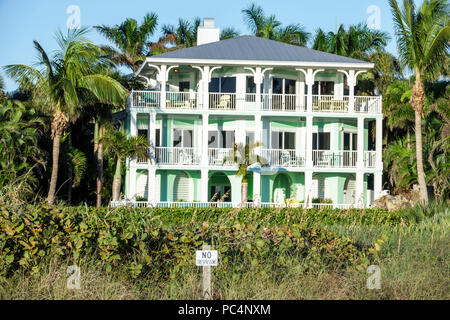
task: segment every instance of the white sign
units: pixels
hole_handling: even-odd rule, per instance
[[[217,250],[200,250],[196,251],[196,265],[199,266],[217,266],[218,264],[218,254]]]

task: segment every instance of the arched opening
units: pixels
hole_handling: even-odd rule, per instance
[[[226,202],[231,202],[231,183],[228,177],[224,173],[218,172],[212,175],[209,180],[209,198],[211,202],[219,202],[217,201]]]
[[[343,201],[344,199],[344,204],[351,204],[355,203],[356,187],[356,179],[354,174],[351,174],[347,176],[344,186],[344,196]]]
[[[281,173],[280,172],[275,179],[273,187],[273,201],[276,203],[284,203],[287,198],[288,200],[291,196],[291,184],[292,186],[291,180],[288,175]]]
[[[175,176],[174,183],[173,200],[177,202],[186,201],[192,201],[191,192],[192,191],[191,180],[189,176],[186,172],[182,171],[178,173],[177,172],[176,178]]]

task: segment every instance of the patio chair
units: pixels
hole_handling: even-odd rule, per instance
[[[181,164],[191,164],[193,163],[193,159],[192,155],[188,154],[185,149],[181,149],[180,152],[180,158]]]
[[[285,166],[289,166],[291,163],[291,157],[290,153],[286,150],[282,150],[280,157],[281,163],[283,167]]]
[[[219,104],[216,105],[215,108],[222,109],[228,109],[230,107],[231,99],[230,95],[223,95],[220,97]]]

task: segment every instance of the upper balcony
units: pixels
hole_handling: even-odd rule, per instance
[[[203,110],[226,111],[251,112],[253,111],[282,112],[290,113],[295,112],[307,112],[308,97],[306,95],[294,94],[280,94],[264,93],[260,94],[250,93],[208,93],[207,99],[201,94],[197,92],[165,92],[165,106],[162,102],[162,91],[155,91],[146,90],[144,91],[132,91],[130,97],[128,106],[132,109],[180,110]],[[351,105],[349,96],[343,96],[340,98],[333,95],[312,95],[312,112],[323,113],[351,113]],[[355,96],[353,103],[354,113],[376,114],[380,114],[382,110],[382,96]]]

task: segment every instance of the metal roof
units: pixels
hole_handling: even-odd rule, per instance
[[[251,36],[241,36],[233,38],[193,47],[182,49],[153,56],[147,58],[148,61],[154,61],[171,59],[196,60],[239,60],[288,62],[325,63],[368,64],[368,62],[315,50],[309,48],[292,45],[277,41]]]

